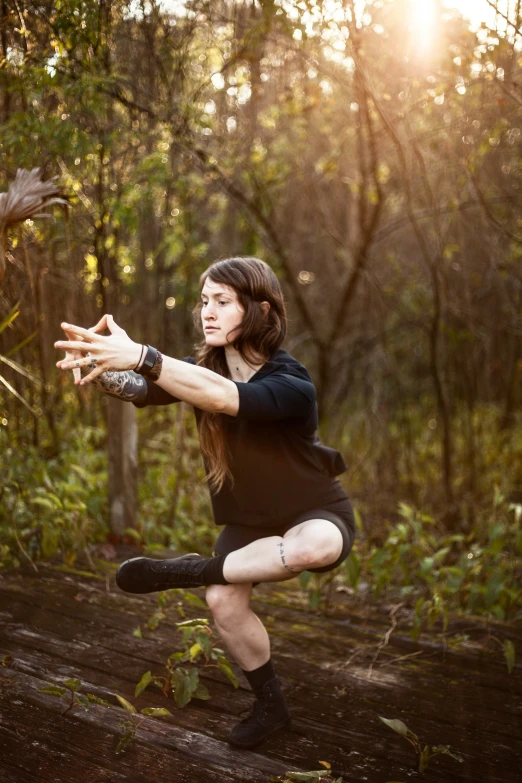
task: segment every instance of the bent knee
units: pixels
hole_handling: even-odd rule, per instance
[[[211,585],[207,587],[205,594],[206,601],[216,621],[222,624],[230,618],[236,617],[249,609],[249,604],[252,588],[252,584],[245,584],[217,585]]]
[[[292,553],[290,565],[305,570],[311,567],[317,567],[334,562],[340,557],[343,547],[343,538],[340,530],[336,526],[335,529],[326,533],[318,532],[310,536],[303,536],[301,541],[299,536],[295,538],[292,544]]]

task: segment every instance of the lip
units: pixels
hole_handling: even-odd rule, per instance
[[[220,329],[217,327],[212,327],[208,326],[210,327],[205,327],[204,331],[216,331]]]

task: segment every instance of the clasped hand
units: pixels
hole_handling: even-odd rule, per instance
[[[59,341],[54,344],[55,348],[65,350],[65,359],[58,361],[55,365],[62,369],[73,369],[74,381],[75,385],[83,385],[90,382],[107,370],[117,370],[121,371],[133,369],[139,362],[142,346],[132,341],[121,327],[117,325],[112,316],[105,314],[95,326],[87,329],[62,322],[61,326],[67,335],[69,341]],[[85,378],[81,379],[81,368],[94,363],[95,367]],[[99,334],[107,329],[112,333],[108,337]]]

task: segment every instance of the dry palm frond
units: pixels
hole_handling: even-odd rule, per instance
[[[50,217],[42,209],[52,204],[68,204],[67,200],[63,195],[53,179],[43,182],[40,178],[40,169],[36,168],[30,171],[18,169],[14,181],[10,184],[6,193],[0,193],[0,231],[2,235],[2,240],[0,250],[0,281],[5,277],[5,259],[8,228],[31,218]]]

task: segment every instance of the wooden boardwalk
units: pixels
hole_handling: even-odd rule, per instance
[[[435,632],[414,643],[408,635],[405,607],[393,608],[336,593],[328,618],[311,612],[296,581],[256,587],[253,607],[270,631],[273,659],[284,686],[293,715],[292,726],[253,751],[234,750],[225,742],[230,729],[249,710],[253,696],[236,666],[241,688],[235,690],[218,669],[205,669],[200,676],[213,697],[208,701],[194,700],[182,709],[151,686],[137,699],[133,690],[145,671],[161,675],[168,655],[179,649],[178,616],[173,610],[155,632],[146,628],[146,620],[157,606],[157,594],[134,596],[122,593],[114,584],[115,565],[97,559],[95,574],[50,564],[0,572],[0,693],[0,782],[5,783],[117,783],[126,781],[138,783],[262,783],[289,771],[322,769],[320,761],[330,762],[334,779],[342,777],[344,783],[423,780],[435,783],[509,783],[522,780],[522,667],[519,663],[509,675],[498,639],[510,638],[522,658],[522,629],[496,624],[487,630],[482,623],[459,619],[448,630],[468,633],[470,640],[454,650],[442,644]],[[432,759],[424,775],[417,772],[417,757],[411,745],[379,720],[379,716],[401,720],[427,745],[448,745],[463,758],[462,763],[441,754]],[[174,717],[145,719],[138,728],[135,739],[122,754],[115,751],[127,716],[114,694],[123,696],[138,707],[167,707]],[[63,715],[67,703],[37,690],[70,678],[80,678],[83,693],[90,692],[110,702],[110,709],[93,703],[87,711],[77,707]],[[187,607],[187,617],[211,616],[209,611]],[[139,623],[144,639],[132,635]],[[118,562],[129,554],[118,551]]]

